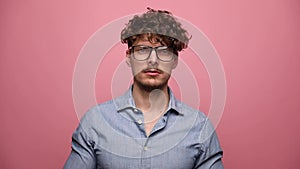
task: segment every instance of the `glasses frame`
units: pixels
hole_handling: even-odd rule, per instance
[[[160,61],[165,62],[170,62],[174,60],[174,56],[176,56],[175,52],[174,54],[174,49],[172,47],[164,46],[153,47],[144,45],[137,45],[135,46],[131,46],[128,48],[134,59],[138,60],[139,61],[145,61],[149,59],[153,50],[155,51],[156,55],[156,56]],[[144,59],[142,60],[136,58],[134,54],[134,48],[136,47],[144,47],[149,48],[151,49],[148,55],[149,56]],[[169,60],[162,60],[159,56],[157,52],[158,49],[172,49],[170,53],[172,53],[172,58]]]

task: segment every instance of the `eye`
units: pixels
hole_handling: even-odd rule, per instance
[[[150,49],[151,49],[151,48],[144,46],[137,46],[134,48],[134,52],[138,54],[148,54]]]
[[[162,55],[171,55],[172,53],[172,49],[170,49],[170,48],[166,46],[162,46],[162,47],[157,48],[157,52]]]

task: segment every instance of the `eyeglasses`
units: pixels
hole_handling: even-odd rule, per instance
[[[168,62],[172,61],[175,54],[174,53],[174,49],[170,47],[166,46],[153,47],[147,46],[137,45],[139,46],[131,46],[129,49],[130,51],[133,55],[134,59],[138,60],[139,61],[143,61],[148,60],[153,50],[155,50],[157,58],[162,61],[164,62]]]

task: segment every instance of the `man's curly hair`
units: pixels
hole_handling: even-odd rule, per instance
[[[134,42],[140,39],[146,37],[152,43],[153,41],[162,43],[164,45],[168,46],[173,47],[176,53],[181,50],[187,48],[190,37],[186,30],[182,28],[181,24],[174,18],[170,12],[166,11],[159,10],[155,10],[147,7],[148,11],[140,16],[135,15],[121,32],[121,43],[127,43],[128,47],[132,46]]]

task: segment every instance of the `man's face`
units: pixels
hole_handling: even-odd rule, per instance
[[[177,56],[173,56],[173,59],[167,62],[158,59],[157,55],[154,49],[153,49],[148,59],[141,61],[138,60],[133,57],[133,53],[129,54],[127,54],[127,61],[126,59],[127,64],[131,67],[134,78],[134,84],[138,85],[143,88],[145,88],[149,90],[158,89],[162,89],[167,86],[168,81],[171,75],[172,70],[177,66],[178,60]],[[155,47],[164,46],[160,43],[153,43],[149,42],[147,39],[141,39],[133,44],[133,46],[138,46],[142,45],[143,46]]]

